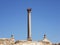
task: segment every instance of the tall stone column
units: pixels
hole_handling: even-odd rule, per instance
[[[27,37],[28,35],[27,39],[28,41],[32,41],[31,36],[31,8],[29,8],[28,10],[27,8],[28,16],[28,34]]]

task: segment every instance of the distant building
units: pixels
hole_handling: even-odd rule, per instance
[[[28,10],[27,8],[28,16],[27,14],[28,18],[27,16],[28,20],[28,22],[27,20],[28,24],[27,28],[28,26],[27,35],[27,40],[19,40],[15,41],[14,36],[15,35],[11,35],[11,38],[0,38],[0,45],[60,45],[60,43],[56,44],[57,43],[53,44],[50,40],[48,40],[45,33],[44,36],[43,40],[37,41],[33,41],[31,37],[31,8],[29,8]]]

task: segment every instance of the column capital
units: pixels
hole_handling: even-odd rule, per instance
[[[27,12],[31,12],[31,8],[29,8],[28,7]]]

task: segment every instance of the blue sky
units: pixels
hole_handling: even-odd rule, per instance
[[[46,34],[48,39],[52,42],[56,43],[54,42],[60,42],[60,34],[59,36],[60,32],[60,0],[0,0],[0,38],[10,38],[11,34],[14,34],[15,39],[18,40],[23,40],[27,39],[27,8],[32,8],[32,39],[35,40],[42,40],[43,39],[43,35]]]

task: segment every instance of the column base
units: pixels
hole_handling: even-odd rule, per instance
[[[26,39],[29,41],[32,41],[32,39],[30,38]]]

